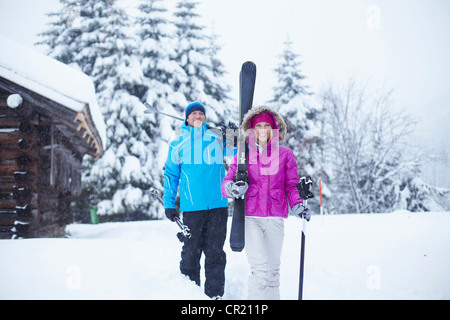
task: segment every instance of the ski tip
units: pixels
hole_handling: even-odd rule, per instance
[[[244,62],[242,66],[244,67],[245,66],[251,66],[256,68],[256,64],[252,61],[247,61],[245,62]]]

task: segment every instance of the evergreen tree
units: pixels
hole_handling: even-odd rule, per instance
[[[147,90],[143,99],[157,110],[168,114],[179,115],[182,111],[180,106],[184,106],[188,104],[183,94],[173,90],[173,83],[180,79],[187,79],[186,74],[176,61],[176,52],[174,46],[174,32],[170,27],[171,23],[168,19],[168,12],[163,6],[163,0],[143,0],[139,7],[139,14],[137,18],[137,32],[141,40],[139,51],[141,58],[141,66],[145,79]],[[151,141],[147,146],[150,156],[145,165],[151,184],[151,188],[162,192],[164,165],[167,157],[169,142],[175,138],[180,126],[180,122],[169,117],[157,113],[146,115],[143,128]],[[161,206],[157,201],[152,206]],[[162,206],[160,210],[162,215]]]
[[[77,207],[99,206],[99,214],[108,214],[123,215],[119,218],[127,220],[157,215],[153,200],[145,192],[151,185],[154,177],[149,171],[149,163],[152,163],[153,156],[149,147],[152,141],[148,135],[149,129],[143,113],[143,107],[140,101],[146,95],[148,87],[141,69],[139,51],[140,40],[134,25],[134,20],[125,9],[124,2],[108,0],[104,1],[87,0],[78,2],[79,16],[77,23],[67,32],[73,36],[65,40],[57,34],[66,24],[70,2],[62,0],[65,7],[60,13],[61,18],[56,20],[65,25],[59,25],[55,22],[52,27],[44,36],[50,48],[50,55],[68,64],[75,65],[92,77],[97,91],[97,98],[107,126],[107,143],[104,156],[97,160],[85,158],[86,169],[83,174],[83,198],[77,199]],[[52,40],[52,36],[57,38]]]
[[[324,171],[321,167],[320,154],[320,150],[322,143],[320,132],[320,125],[318,116],[321,111],[315,106],[310,98],[312,94],[305,82],[306,78],[303,74],[299,57],[293,50],[291,41],[287,40],[279,62],[278,66],[275,70],[277,77],[277,84],[274,88],[273,98],[270,102],[280,113],[284,118],[288,128],[286,138],[286,143],[288,147],[292,149],[296,157],[301,175],[309,175],[313,177],[315,182],[319,175],[324,178]]]
[[[294,52],[292,48],[292,42],[288,38],[284,43],[285,47],[281,55],[279,64],[275,71],[277,75],[277,84],[274,88],[274,97],[272,101],[284,106],[285,105],[289,105],[295,103],[302,103],[305,97],[313,94],[309,91],[309,87],[305,83],[306,76],[303,75],[301,68],[301,63],[299,60],[299,55]]]
[[[172,88],[173,79],[187,79],[183,69],[176,63],[176,53],[173,44],[173,35],[168,27],[170,23],[166,16],[167,10],[162,5],[162,0],[148,0],[142,2],[139,7],[140,13],[137,19],[137,23],[140,27],[137,31],[141,40],[140,49],[139,53],[141,57],[141,65],[146,81],[148,90],[145,95],[145,100],[159,110],[167,112],[174,111],[169,109],[178,103],[187,103],[183,95],[174,91]]]
[[[144,100],[158,110],[168,114],[176,115],[181,112],[180,108],[176,109],[177,106],[185,106],[187,102],[183,94],[173,90],[173,83],[179,79],[188,79],[184,71],[175,60],[176,54],[173,44],[173,34],[169,28],[170,22],[167,18],[167,11],[162,5],[162,0],[151,0],[149,1],[143,1],[139,7],[140,13],[137,19],[139,37],[141,42],[139,52],[141,59],[141,66],[145,79],[147,90],[144,96]],[[147,118],[150,122],[148,135],[153,139],[161,138],[163,142],[168,142],[172,140],[174,136],[173,132],[179,127],[180,123],[170,118],[157,114],[153,114]],[[159,149],[159,155],[155,154],[155,159],[165,158],[166,147],[162,144]],[[159,170],[164,169],[160,163]]]
[[[72,1],[60,0],[65,8],[60,12],[51,14],[53,20],[48,31],[42,34],[44,40],[40,43],[48,45],[48,54],[67,64],[73,65],[92,77],[97,91],[97,98],[106,122],[108,142],[103,156],[96,160],[86,157],[85,162],[86,169],[83,175],[83,193],[76,201],[76,210],[85,211],[91,206],[98,206],[100,215],[111,214],[116,218],[102,218],[103,221],[112,219],[129,220],[162,217],[163,207],[149,195],[149,188],[162,190],[164,162],[167,156],[168,144],[176,135],[180,123],[170,118],[156,114],[145,115],[142,102],[146,101],[161,111],[174,114],[183,112],[190,100],[202,101],[208,108],[208,122],[222,120],[227,89],[219,79],[223,74],[222,66],[216,55],[219,46],[211,45],[215,40],[199,34],[201,41],[197,42],[188,37],[194,44],[188,54],[196,58],[185,65],[180,65],[179,45],[176,49],[174,43],[180,43],[173,35],[184,36],[178,33],[171,33],[170,22],[161,0],[141,0],[132,8],[125,0],[82,0],[77,2],[75,11]],[[187,34],[196,33],[198,29],[195,24],[189,24],[183,29]],[[192,88],[187,91],[179,88]]]
[[[48,30],[39,35],[43,38],[38,44],[47,46],[48,55],[55,59],[78,68],[88,75],[92,74],[93,69],[98,53],[98,45],[101,41],[99,36],[102,25],[102,21],[108,13],[109,9],[113,2],[108,0],[80,0],[75,2],[72,0],[59,0],[62,5],[61,11],[50,13],[48,16],[54,21],[50,21]]]
[[[212,97],[216,101],[220,101],[224,102],[230,99],[228,94],[231,90],[229,86],[225,83],[224,79],[224,75],[226,74],[225,68],[223,64],[218,57],[221,48],[218,43],[218,35],[213,31],[209,39],[209,54],[212,74],[213,78],[209,81],[206,89],[206,93]],[[229,114],[226,109],[224,114],[227,119]]]
[[[217,58],[217,54],[219,47],[216,43],[214,38],[205,34],[204,29],[197,21],[199,16],[196,12],[196,8],[199,3],[191,0],[181,0],[177,4],[174,14],[175,20],[177,45],[176,43],[176,60],[181,67],[185,72],[187,78],[176,78],[174,84],[174,90],[182,93],[188,102],[198,101],[204,104],[207,108],[207,121],[211,124],[221,124],[225,122],[224,115],[229,113],[228,108],[225,107],[228,102],[228,97],[229,87],[226,86],[221,78],[224,72]],[[180,107],[184,109],[186,105]]]
[[[403,181],[401,184],[395,186],[393,194],[395,198],[394,205],[391,210],[407,210],[416,212],[423,211],[450,211],[450,188],[444,188],[434,187],[429,185],[419,178],[414,178],[411,176]]]
[[[45,46],[46,51],[49,56],[66,64],[70,64],[74,61],[74,57],[79,47],[74,43],[81,33],[77,28],[71,28],[74,26],[69,22],[74,20],[74,15],[79,16],[77,6],[72,6],[70,0],[59,0],[62,5],[62,8],[60,12],[52,12],[46,15],[50,18],[48,30],[37,35],[43,39],[36,44]],[[72,47],[71,44],[75,44]]]
[[[138,51],[140,40],[135,31],[133,18],[121,6],[120,0],[115,2],[110,1],[106,7],[96,7],[104,13],[99,21],[101,26],[97,36],[99,40],[97,46],[98,54],[91,74],[97,87],[97,98],[103,109],[103,113],[107,127],[108,144],[104,156],[93,163],[89,170],[85,173],[83,183],[94,190],[93,202],[98,204],[100,214],[118,214],[123,215],[120,219],[131,220],[143,217],[147,214],[153,216],[155,212],[152,208],[153,200],[145,190],[149,189],[153,179],[148,169],[148,162],[153,158],[147,145],[152,142],[147,133],[141,100],[147,91],[147,87],[141,69]]]

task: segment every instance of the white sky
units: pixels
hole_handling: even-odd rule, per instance
[[[241,64],[248,59],[257,64],[257,80],[254,103],[260,105],[270,99],[276,79],[273,70],[278,65],[278,57],[282,51],[287,35],[293,43],[295,52],[300,54],[303,65],[303,71],[312,90],[317,93],[322,86],[330,82],[338,84],[345,81],[351,73],[363,81],[370,80],[375,87],[385,86],[395,89],[395,96],[399,106],[408,107],[419,120],[420,139],[426,144],[435,144],[448,149],[450,138],[450,22],[450,1],[446,0],[225,0],[200,0],[199,13],[203,16],[204,26],[215,29],[222,47],[220,57],[228,72],[227,81],[233,88],[232,96],[238,98],[238,76]],[[58,0],[0,0],[0,34],[31,47],[37,39],[35,35],[46,29],[45,23],[49,20],[45,15],[60,6]],[[173,6],[178,0],[163,0],[168,7]]]

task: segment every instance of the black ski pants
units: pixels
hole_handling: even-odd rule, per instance
[[[211,297],[222,296],[224,292],[225,276],[226,255],[223,249],[226,236],[227,227],[228,211],[227,207],[201,211],[183,212],[183,223],[189,228],[192,235],[190,239],[185,239],[181,254],[180,270],[182,274],[186,275],[200,287],[200,259],[203,251],[205,255],[205,294]]]

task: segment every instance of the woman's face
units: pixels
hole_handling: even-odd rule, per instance
[[[254,128],[254,133],[256,138],[259,143],[267,143],[271,138],[271,129],[272,129],[269,123],[265,122],[260,122],[256,124]]]

